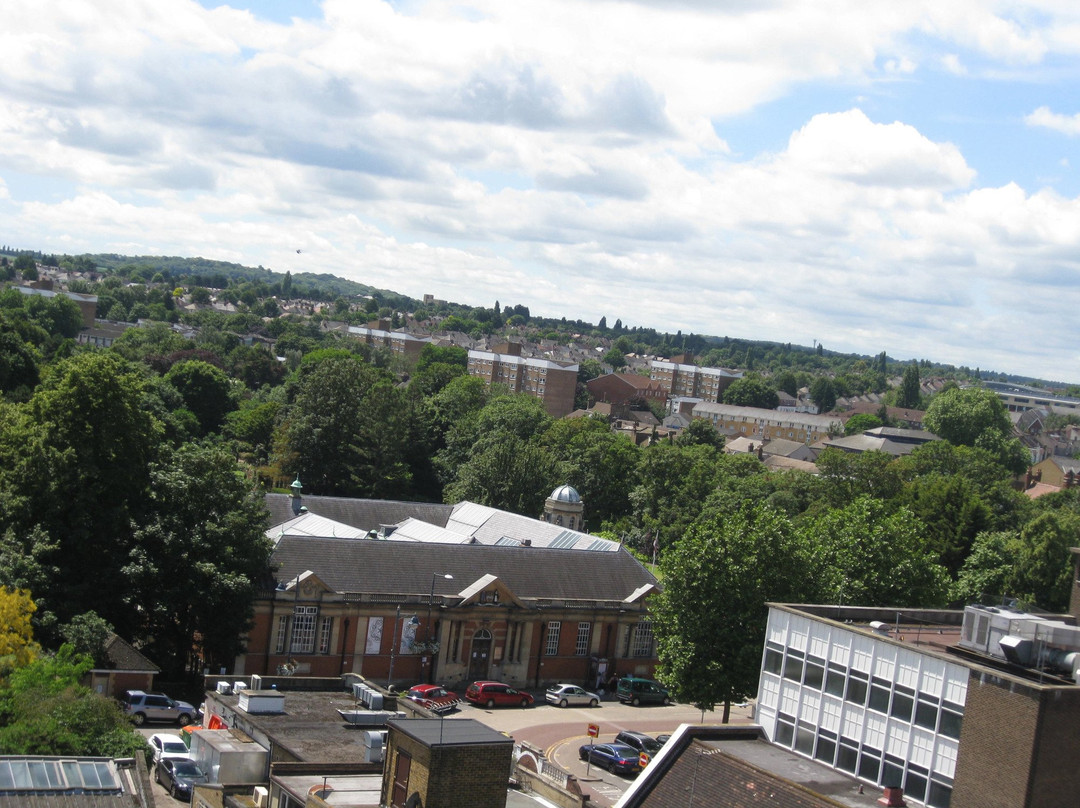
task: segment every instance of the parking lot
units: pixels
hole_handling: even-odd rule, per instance
[[[560,708],[543,702],[543,693],[534,693],[538,698],[536,706],[527,709],[505,708],[489,710],[463,702],[459,711],[448,716],[447,720],[462,717],[475,719],[543,750],[548,758],[577,778],[582,788],[597,806],[611,806],[618,800],[634,778],[611,773],[580,761],[578,751],[583,744],[589,743],[588,726],[593,723],[598,726],[599,736],[591,740],[596,743],[610,743],[620,731],[633,730],[653,735],[672,733],[682,724],[720,724],[721,711],[703,713],[689,705],[649,706],[636,707],[613,700],[604,700],[597,708],[581,707]],[[752,724],[752,705],[732,706],[730,724]]]
[[[633,777],[614,774],[594,766],[588,766],[579,759],[579,746],[589,743],[588,726],[593,723],[599,730],[599,736],[591,740],[595,743],[609,743],[620,731],[633,730],[651,734],[672,733],[683,723],[720,724],[720,711],[705,714],[689,705],[661,705],[636,707],[613,700],[603,700],[598,707],[559,707],[545,703],[543,692],[533,692],[537,703],[531,708],[509,707],[487,709],[462,701],[458,709],[444,717],[448,721],[470,718],[542,750],[548,758],[576,777],[582,788],[597,806],[612,806],[630,785]],[[153,766],[150,776],[156,808],[182,805],[154,781]],[[146,724],[135,731],[147,740],[153,733],[180,733],[175,724]],[[732,707],[731,723],[742,724],[751,723],[751,706]]]

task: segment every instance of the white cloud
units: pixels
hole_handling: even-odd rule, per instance
[[[1080,113],[1074,114],[1070,116],[1052,112],[1048,107],[1043,106],[1038,108],[1024,118],[1024,122],[1029,126],[1047,128],[1071,136],[1080,134]]]
[[[806,343],[817,337],[830,347],[923,356],[1023,371],[991,329],[1018,329],[1041,317],[1040,333],[1070,331],[1080,239],[1075,199],[1019,181],[977,186],[983,167],[947,125],[951,107],[919,108],[921,90],[943,75],[958,83],[1075,56],[1080,10],[1051,4],[1001,9],[981,1],[680,3],[553,0],[544,3],[440,0],[395,6],[375,0],[324,0],[323,18],[280,25],[225,6],[210,11],[189,0],[123,0],[107,7],[9,0],[0,36],[0,195],[6,240],[45,249],[202,255],[296,271],[332,272],[405,292],[487,304],[516,295],[535,312]],[[1040,94],[1026,124],[1076,134],[1080,119],[1050,112],[1057,96]],[[1022,357],[1033,372],[1052,375],[1062,350],[1041,347]],[[1025,294],[1027,281],[1062,293],[1040,303]],[[1064,149],[1044,175],[1070,165]]]

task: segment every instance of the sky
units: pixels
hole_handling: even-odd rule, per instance
[[[526,305],[537,315],[811,345],[838,351],[920,358],[1068,382],[1080,382],[1080,58],[1080,5],[1071,0],[708,0],[465,0],[268,0],[219,5],[212,0],[5,0],[0,8],[0,243],[49,253],[199,256],[291,272],[329,273],[419,298],[425,294],[472,305]]]

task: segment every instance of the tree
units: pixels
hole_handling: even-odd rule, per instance
[[[290,300],[292,295],[293,283],[293,279],[291,273],[291,271],[287,270],[281,284],[281,295],[284,300]]]
[[[204,435],[218,431],[225,419],[226,415],[235,408],[232,392],[232,383],[222,370],[204,361],[188,360],[173,365],[165,375],[165,381],[172,385],[180,394],[186,408],[195,414]]]
[[[1076,543],[1076,536],[1080,529],[1080,515],[1068,509],[1039,513],[1020,530],[982,533],[976,538],[971,552],[960,571],[954,590],[955,597],[967,602],[998,602],[1002,597],[1017,598],[1051,612],[1067,610],[1073,577],[1073,567],[1070,547]]]
[[[1011,425],[1005,405],[993,391],[974,387],[962,389],[955,387],[936,394],[926,412],[924,422],[927,428],[941,438],[955,445],[976,446],[979,438],[986,432],[996,432],[1006,435],[1011,434]]]
[[[919,370],[918,363],[913,361],[905,369],[897,397],[897,406],[902,408],[917,409],[921,403]]]
[[[575,487],[585,503],[585,517],[595,529],[607,520],[613,521],[627,516],[630,511],[630,493],[636,484],[640,450],[627,436],[612,432],[606,420],[602,418],[555,419],[540,439],[540,444],[548,448],[564,465],[567,477],[562,481]]]
[[[456,480],[445,488],[445,502],[467,500],[528,516],[538,516],[542,511],[544,501],[551,491],[567,478],[567,470],[549,449],[526,442],[511,434],[502,440],[488,445],[459,468]]]
[[[911,512],[904,508],[891,512],[886,504],[867,496],[860,496],[844,507],[813,516],[800,523],[799,532],[811,557],[804,574],[815,583],[817,602],[841,603],[845,605],[930,607],[943,605],[947,599],[949,579],[945,569],[937,563],[936,554],[927,547],[922,537],[923,526]]]
[[[47,627],[93,609],[118,627],[122,635],[131,635],[135,615],[126,605],[121,587],[102,586],[102,581],[112,581],[125,562],[132,543],[132,523],[140,518],[149,489],[149,465],[162,447],[165,429],[154,413],[162,408],[145,373],[110,352],[79,353],[52,366],[27,405],[0,411],[0,502],[0,524],[13,530],[4,536],[4,554],[20,561],[0,570],[0,584],[26,586],[25,579],[32,576],[34,595],[38,602],[37,625],[48,633]]]
[[[749,375],[732,383],[723,393],[723,403],[736,406],[753,407],[765,409],[775,409],[779,404],[779,399],[776,393],[761,377],[754,375]]]
[[[722,450],[725,442],[725,437],[706,418],[691,419],[690,424],[678,434],[675,440],[676,444],[680,446],[705,445],[713,447],[718,450]]]
[[[920,520],[924,526],[924,539],[951,575],[955,576],[968,556],[977,535],[993,526],[993,513],[981,498],[975,485],[963,476],[953,475],[928,474],[919,477],[907,484],[899,498]]]
[[[634,522],[642,532],[639,540],[649,539],[636,548],[642,552],[651,552],[654,537],[662,553],[683,535],[700,512],[701,505],[716,488],[727,467],[727,458],[713,446],[705,445],[678,446],[667,442],[652,445],[643,450],[637,476],[638,482],[630,494]]]
[[[612,367],[613,371],[618,372],[627,366],[627,361],[623,353],[616,347],[611,347],[603,356],[601,361],[608,366]]]
[[[924,422],[928,429],[954,445],[980,447],[994,455],[1002,466],[1014,474],[1021,474],[1030,463],[1030,455],[1012,435],[1012,427],[1005,405],[993,391],[981,388],[957,388],[944,390],[936,395],[927,410]]]
[[[837,394],[833,381],[827,377],[819,376],[814,379],[810,386],[809,393],[811,398],[818,407],[820,412],[825,413],[833,410],[836,404]]]
[[[278,449],[282,469],[289,474],[298,474],[308,489],[323,495],[401,498],[410,490],[411,477],[406,457],[412,434],[408,400],[388,373],[363,362],[345,351],[317,351],[306,357],[290,390],[292,401],[283,415],[282,441]]]
[[[38,280],[38,272],[36,262],[32,256],[24,253],[17,256],[14,261],[14,269],[20,275],[23,280],[32,281]]]
[[[882,422],[877,416],[863,413],[859,413],[851,417],[845,424],[845,435],[854,435],[882,426]]]
[[[248,627],[258,582],[267,574],[271,544],[265,536],[267,517],[262,498],[252,488],[224,448],[189,445],[180,448],[167,462],[154,464],[151,470],[151,498],[149,510],[135,534],[136,542],[121,576],[129,609],[139,612],[144,622],[139,635],[150,638],[149,650],[171,679],[179,678],[194,666],[195,658],[212,667],[231,664],[240,648],[241,638]]]
[[[769,601],[803,601],[806,578],[803,553],[785,516],[762,506],[729,513],[713,510],[706,512],[675,545],[662,555],[660,566],[664,589],[650,600],[659,657],[658,676],[672,691],[674,696],[704,710],[723,704],[723,723],[729,720],[731,702],[742,701],[756,693]]]
[[[59,633],[65,644],[70,644],[76,653],[88,655],[97,667],[103,666],[107,663],[106,654],[107,643],[114,632],[112,626],[94,612],[90,611],[84,614],[77,615],[67,624],[61,627]]]
[[[13,590],[0,586],[0,675],[14,668],[25,666],[34,660],[40,650],[33,638],[31,619],[36,606],[27,590]]]
[[[53,656],[44,656],[14,671],[0,689],[0,749],[5,754],[41,755],[75,757],[81,756],[126,757],[148,753],[145,740],[131,731],[131,724],[116,702],[78,683],[94,664],[89,656],[77,654],[71,645],[65,645]]]
[[[798,382],[794,373],[788,369],[773,376],[772,381],[776,390],[785,392],[792,397],[796,397],[798,392]]]

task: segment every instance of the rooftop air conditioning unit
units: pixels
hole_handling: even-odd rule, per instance
[[[225,681],[218,681],[216,687],[216,692],[220,694],[230,694],[232,690],[232,686],[229,682]]]
[[[254,690],[260,690],[262,686],[262,678],[260,675],[254,674],[251,677],[251,683],[250,687]]]
[[[238,693],[243,690],[247,689],[247,683],[243,681],[238,680],[233,683],[233,692]]]
[[[269,793],[267,788],[263,786],[256,786],[253,791],[252,799],[256,808],[267,808],[268,804],[268,799]]]

